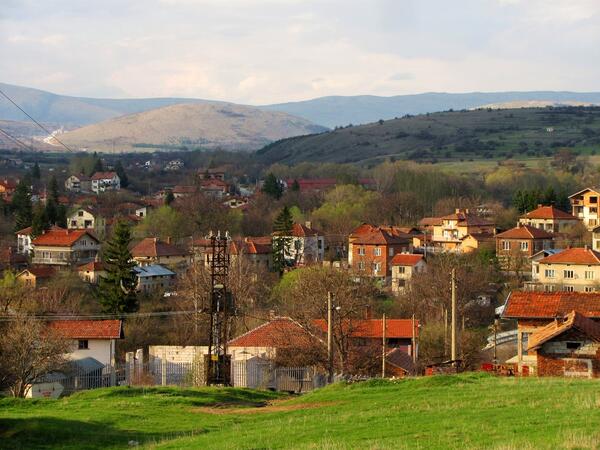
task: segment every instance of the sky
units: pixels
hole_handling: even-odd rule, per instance
[[[600,0],[100,0],[0,0],[0,81],[68,95],[117,98],[178,96],[222,100],[248,104],[266,104],[301,100],[330,95],[398,95],[425,92],[452,92],[534,90],[600,91]]]

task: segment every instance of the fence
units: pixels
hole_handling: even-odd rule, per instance
[[[49,374],[42,378],[33,387],[30,394],[34,397],[68,395],[76,391],[113,386],[163,386],[196,387],[205,386],[205,374],[203,362],[175,363],[157,359],[146,363],[130,362],[113,366],[83,367],[75,365],[63,371]],[[235,387],[243,387],[303,393],[326,385],[326,377],[318,372],[312,367],[301,367],[289,368],[275,367],[271,362],[255,358],[245,361],[231,361],[231,384]]]

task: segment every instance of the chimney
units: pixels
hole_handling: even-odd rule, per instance
[[[307,228],[312,229],[312,223],[311,221],[307,221],[306,220],[305,225]]]
[[[537,208],[541,208],[544,206],[542,204],[538,204],[537,207]]]
[[[277,317],[274,309],[270,309],[272,310],[269,310],[269,320],[272,321],[276,319],[276,317]]]
[[[166,240],[167,243],[170,244],[171,244],[171,236],[168,236]]]
[[[455,214],[457,214],[461,213],[461,208],[456,208],[455,210]]]

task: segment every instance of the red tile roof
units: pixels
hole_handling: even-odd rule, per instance
[[[33,240],[32,243],[35,246],[68,246],[68,247],[72,246],[86,234],[97,242],[99,242],[97,238],[92,233],[87,230],[83,229],[66,230],[62,229],[52,229],[47,231]]]
[[[100,261],[92,261],[78,266],[77,269],[79,271],[103,271],[104,269],[104,263]]]
[[[471,213],[463,211],[459,211],[449,215],[441,217],[441,220],[446,220],[457,221],[458,226],[489,226],[493,225],[493,223],[481,217]]]
[[[33,275],[37,278],[49,278],[53,277],[56,273],[56,269],[53,267],[30,267],[26,269],[19,273],[19,275],[25,272],[28,272]]]
[[[423,217],[418,223],[419,226],[423,227],[434,226],[438,226],[442,224],[442,218],[438,217]]]
[[[600,293],[566,292],[535,292],[515,291],[510,294],[502,317],[520,319],[527,318],[537,318],[552,319],[558,317],[563,317],[573,310],[588,317],[600,318]]]
[[[133,257],[151,257],[174,256],[182,256],[187,255],[187,252],[171,244],[162,241],[155,237],[150,237],[144,239],[132,248],[131,252]]]
[[[545,343],[559,336],[569,330],[574,329],[579,331],[590,337],[597,342],[600,342],[600,323],[589,318],[575,311],[571,311],[567,316],[565,322],[554,321],[543,327],[535,331],[529,338],[528,350],[539,348]]]
[[[118,175],[117,174],[116,172],[97,172],[92,175],[91,180],[98,180],[111,179]]]
[[[78,339],[116,339],[123,338],[122,320],[59,320],[49,322],[48,326],[62,335],[67,338]]]
[[[287,317],[278,317],[257,327],[238,337],[231,340],[228,344],[229,347],[262,347],[281,348],[293,346],[303,346],[317,339],[313,336],[298,323]]]
[[[358,235],[352,236],[352,244],[379,245],[406,244],[412,241],[412,235],[408,235],[403,233],[397,232],[389,227],[388,229],[382,228],[376,228],[367,232],[363,232]]]
[[[497,238],[508,239],[552,239],[553,235],[545,231],[535,227],[528,225],[520,225],[504,232],[497,234]]]
[[[568,248],[556,254],[548,256],[540,260],[539,263],[543,264],[562,263],[574,264],[591,265],[596,265],[600,264],[600,252],[598,252],[588,248]]]
[[[297,237],[301,237],[318,236],[320,233],[316,230],[312,228],[307,227],[307,226],[302,224],[294,223],[292,227],[292,236]]]
[[[358,319],[345,322],[344,325],[352,337],[363,338],[382,338],[382,319]],[[412,319],[386,319],[386,338],[412,338]],[[327,332],[327,321],[324,319],[317,319],[312,322],[318,329],[325,333]],[[419,325],[419,321],[415,320],[415,331],[417,337],[418,335]]]
[[[231,253],[236,255],[241,253],[250,254],[268,254],[272,253],[272,245],[270,239],[268,244],[256,241],[251,238],[245,238],[244,241],[231,241]]]
[[[558,209],[552,206],[540,206],[534,210],[529,212],[522,217],[532,219],[549,219],[572,220],[580,220],[568,213]]]
[[[33,228],[30,226],[15,232],[16,235],[25,235],[29,236],[32,234]]]
[[[402,266],[413,266],[423,260],[423,255],[417,254],[412,254],[398,253],[393,257],[391,261],[391,265]]]

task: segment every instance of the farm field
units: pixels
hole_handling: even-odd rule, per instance
[[[174,449],[185,448],[247,449],[266,448],[344,449],[359,448],[421,448],[574,449],[597,448],[600,444],[600,380],[497,378],[483,374],[466,374],[458,376],[442,376],[394,381],[375,380],[349,385],[341,383],[298,397],[241,389],[113,388],[84,392],[59,400],[32,400],[0,399],[0,448],[127,448],[137,444],[144,448]]]

